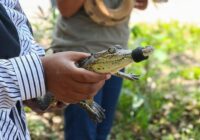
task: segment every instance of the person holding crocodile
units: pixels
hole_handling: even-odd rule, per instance
[[[128,0],[93,0],[76,0],[76,2],[73,0],[57,0],[57,5],[61,15],[58,20],[53,37],[52,48],[54,52],[71,51],[78,51],[90,53],[95,53],[100,51],[105,50],[117,44],[126,48],[129,36],[129,29],[128,25],[130,13],[133,7],[133,1],[135,8],[143,10],[147,7],[148,0]],[[65,140],[106,140],[111,129],[115,111],[116,106],[122,85],[122,79],[114,76],[112,76],[111,79],[107,80],[105,84],[94,98],[95,101],[102,106],[105,110],[106,119],[102,123],[98,124],[93,123],[88,116],[87,113],[78,106],[74,105],[71,105],[66,108],[64,112],[65,126],[64,130],[65,136]],[[107,19],[107,17],[98,16],[99,12],[95,15],[96,10],[102,7],[94,7],[102,4],[103,1],[111,8],[117,8],[123,2],[125,6],[120,9],[129,9],[128,14],[124,16],[121,11],[116,13],[114,13],[124,20],[118,20]],[[109,10],[104,13],[106,15]]]
[[[94,96],[104,83],[110,76],[110,74],[99,74],[88,71],[82,68],[78,68],[74,63],[90,55],[86,53],[74,52],[65,52],[54,54],[50,56],[45,56],[44,49],[35,42],[33,37],[31,28],[27,18],[21,8],[18,0],[0,0],[0,71],[0,140],[30,140],[30,135],[27,126],[24,109],[23,110],[24,103],[46,94],[46,91],[50,91],[59,101],[70,103],[76,103]],[[58,83],[60,84],[53,84]]]

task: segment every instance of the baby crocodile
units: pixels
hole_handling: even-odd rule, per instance
[[[116,76],[127,79],[132,80],[137,80],[140,76],[132,74],[128,74],[118,71],[133,62],[139,62],[148,58],[149,54],[153,51],[153,47],[149,46],[145,47],[146,48],[139,47],[133,50],[122,49],[119,45],[115,46],[110,48],[106,50],[93,54],[90,56],[84,59],[79,62],[77,62],[77,66],[80,67],[87,69],[87,70],[99,73],[109,73]],[[105,113],[104,115],[105,110],[92,99],[88,99],[90,100],[85,100],[78,103],[78,105],[82,108],[89,114],[90,118],[96,122],[100,123],[105,117]],[[51,94],[47,94],[43,97],[39,98],[36,100],[41,110],[45,110],[49,108],[50,105],[51,107],[53,103],[56,103],[56,101],[52,95]]]

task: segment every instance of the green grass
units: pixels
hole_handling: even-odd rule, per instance
[[[120,140],[125,140],[129,139],[134,140],[174,140],[178,139],[185,140],[191,139],[198,140],[199,138],[200,125],[198,121],[200,113],[199,99],[200,95],[199,83],[200,75],[200,69],[198,52],[200,51],[200,43],[199,39],[200,35],[200,27],[193,25],[183,25],[177,22],[172,22],[170,23],[160,23],[148,25],[146,24],[140,24],[136,25],[131,28],[131,34],[129,44],[129,48],[134,48],[139,45],[143,46],[150,45],[154,46],[155,50],[152,56],[145,62],[137,64],[133,64],[126,69],[127,72],[141,74],[141,78],[139,81],[131,82],[125,80],[122,92],[118,106],[117,114],[112,132],[111,139]]]

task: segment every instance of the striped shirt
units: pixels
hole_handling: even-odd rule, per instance
[[[46,93],[45,86],[44,77],[44,73],[40,57],[44,55],[44,51],[34,40],[30,29],[27,24],[27,18],[23,12],[18,9],[19,4],[18,0],[0,0],[0,4],[2,4],[6,12],[10,19],[13,23],[16,29],[19,38],[20,48],[20,55],[17,57],[9,59],[0,59],[0,140],[29,140],[30,138],[26,123],[25,114],[23,107],[22,101],[42,96]],[[1,46],[0,42],[0,47],[7,47],[5,46]]]

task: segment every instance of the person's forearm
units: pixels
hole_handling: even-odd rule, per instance
[[[63,17],[70,17],[74,15],[82,6],[85,0],[57,0],[57,5],[60,12]]]

